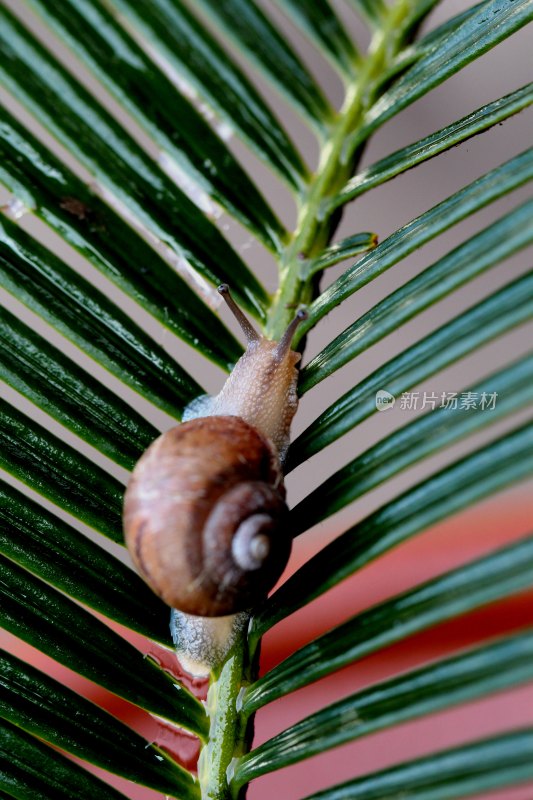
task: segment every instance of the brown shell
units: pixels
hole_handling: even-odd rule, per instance
[[[269,441],[241,418],[230,416],[210,416],[192,420],[170,430],[161,436],[149,447],[136,466],[126,492],[124,506],[124,523],[126,542],[136,566],[152,588],[168,605],[191,614],[206,616],[226,615],[251,607],[268,593],[286,566],[291,544],[286,523],[287,511],[283,481],[276,452]],[[231,542],[236,529],[243,520],[255,514],[268,516],[266,531],[270,541],[270,551],[266,560],[259,569],[245,571],[232,558]]]

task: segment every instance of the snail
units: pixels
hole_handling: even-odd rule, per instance
[[[230,634],[219,635],[225,624],[211,625],[205,618],[237,616],[261,602],[279,578],[288,561],[291,545],[282,469],[289,442],[289,429],[298,404],[296,365],[302,356],[290,348],[297,325],[308,315],[300,309],[279,342],[268,340],[257,332],[233,300],[225,283],[218,289],[246,335],[247,347],[216,397],[200,397],[187,408],[182,424],[170,429],[153,442],[137,463],[126,491],[124,503],[124,527],[126,543],[138,571],[157,595],[177,612],[182,634],[176,632],[176,612],[174,616],[174,637],[193,639],[190,616],[204,618],[203,628],[210,631],[211,647],[217,637],[227,642]]]

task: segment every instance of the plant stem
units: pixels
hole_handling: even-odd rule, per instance
[[[238,709],[238,698],[244,687],[251,682],[252,672],[247,649],[246,630],[243,630],[221,668],[212,673],[206,706],[210,721],[209,739],[201,752],[198,764],[198,774],[202,800],[231,800],[232,796],[230,789],[228,772],[231,771],[232,762],[249,750],[252,724],[248,724],[241,719]]]
[[[292,318],[296,307],[310,302],[317,287],[317,277],[306,274],[305,263],[323,250],[333,234],[339,219],[338,211],[322,215],[325,199],[343,186],[351,175],[362,152],[361,145],[354,154],[346,150],[345,144],[350,134],[356,133],[364,121],[365,111],[374,99],[379,77],[390,64],[402,44],[406,21],[412,13],[413,0],[397,0],[384,16],[383,25],[374,35],[366,59],[361,62],[356,83],[347,87],[345,101],[321,150],[317,169],[301,202],[296,229],[280,260],[280,284],[269,313],[264,333],[270,338],[279,339]],[[207,709],[210,719],[209,738],[201,753],[199,761],[199,781],[203,800],[242,800],[246,789],[231,791],[231,775],[234,761],[250,749],[253,717],[244,721],[238,710],[238,701],[244,687],[257,678],[258,652],[250,655],[244,630],[222,666],[212,678],[207,700]]]
[[[390,64],[402,44],[406,21],[412,13],[412,0],[397,0],[384,17],[382,26],[375,34],[370,45],[367,57],[361,62],[356,82],[347,87],[345,101],[330,131],[330,135],[321,150],[317,169],[300,206],[296,229],[281,258],[279,288],[270,309],[265,329],[266,336],[278,340],[294,315],[294,309],[301,304],[308,304],[316,291],[318,280],[307,277],[304,266],[307,260],[319,254],[331,239],[339,220],[339,214],[334,212],[323,215],[324,200],[342,187],[352,174],[364,148],[360,145],[354,153],[345,152],[345,144],[350,134],[356,132],[364,120],[365,112],[374,99],[376,82]]]

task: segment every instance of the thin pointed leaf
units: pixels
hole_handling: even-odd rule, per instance
[[[239,786],[267,773],[284,767],[345,743],[417,717],[430,714],[533,680],[533,632],[529,631],[453,657],[439,661],[359,691],[307,717],[261,745],[240,759],[236,767],[233,780],[234,786]]]
[[[440,45],[465,21],[473,15],[487,0],[483,0],[449,19],[428,33],[412,42],[412,44],[402,49],[393,61],[388,69],[384,71],[378,80],[378,88],[382,86],[388,86],[395,76],[402,73],[411,65]],[[427,0],[416,5],[417,9],[409,19],[409,25],[416,27],[420,24],[420,18],[426,16],[440,0]]]
[[[405,795],[405,786],[409,787],[409,800],[454,800],[529,781],[533,778],[533,729],[524,729],[440,752],[363,777],[304,798],[304,800],[377,800],[385,796],[396,797]]]
[[[529,83],[516,91],[481,107],[463,118],[416,142],[395,152],[370,166],[350,179],[334,199],[332,205],[340,206],[413,167],[486,130],[533,104],[533,83]]]
[[[410,12],[409,16],[410,26],[419,25],[424,18],[442,1],[440,0],[416,0]]]
[[[293,442],[289,451],[287,471],[292,469],[304,460],[329,445],[376,411],[376,394],[384,388],[395,397],[468,354],[505,332],[530,319],[533,314],[533,271],[511,283],[416,343],[386,363],[331,405]]]
[[[124,488],[123,484],[71,447],[7,403],[0,399],[0,416],[2,420],[0,431],[0,466],[8,472],[57,505],[117,543],[123,544],[121,516]]]
[[[361,15],[365,19],[373,25],[371,26],[378,28],[381,24],[387,10],[383,0],[350,0],[351,4]]]
[[[520,592],[531,586],[533,571],[533,539],[529,538],[496,551],[488,556],[471,562],[368,609],[301,648],[263,676],[245,691],[242,708],[246,715],[258,708],[388,646],[426,629],[485,605]]]
[[[302,3],[297,0],[276,0],[280,5],[333,63],[348,75],[353,74],[359,58],[354,42],[350,39],[342,22],[336,15],[328,0],[316,0],[312,3]]]
[[[321,255],[316,258],[309,260],[305,267],[306,275],[310,276],[342,261],[349,258],[372,249],[377,245],[377,234],[368,232],[362,232],[348,237],[325,248]]]
[[[511,211],[451,251],[385,298],[341,333],[304,367],[300,376],[299,390],[302,394],[387,335],[395,331],[403,324],[468,281],[504,260],[533,241],[533,229],[530,222],[533,211],[533,199]]]
[[[207,730],[205,708],[192,694],[121,637],[83,608],[0,555],[2,578],[0,586],[0,620],[4,628],[52,658],[120,697],[203,737]]]
[[[117,214],[99,198],[70,170],[4,109],[0,108],[0,182],[6,186],[30,209],[98,269],[176,335],[225,368],[236,361],[243,349],[211,310],[205,305],[174,270]]]
[[[254,618],[251,635],[254,640],[278,621],[327,591],[376,558],[437,522],[526,477],[533,469],[533,425],[529,424],[514,431],[450,465],[404,492],[338,537],[307,562],[295,573],[266,601],[265,605]]]
[[[116,120],[37,40],[5,7],[0,7],[0,82],[46,126],[87,168],[107,189],[111,191],[146,228],[186,259],[212,284],[228,282],[234,286],[242,304],[257,316],[262,316],[268,300],[266,292],[219,231],[165,174]]]
[[[255,186],[222,140],[217,136],[191,103],[178,92],[171,82],[98,0],[68,0],[59,4],[36,0],[31,2],[48,23],[52,25],[77,56],[81,58],[115,96],[144,126],[157,144],[166,152],[197,182],[200,187],[259,236],[266,246],[274,250],[279,249],[286,234],[283,228]]]
[[[530,148],[504,164],[496,168],[449,197],[396,231],[380,243],[376,248],[350,268],[323,292],[310,306],[308,319],[301,324],[302,335],[346,298],[410,254],[454,225],[492,202],[526,183],[533,178],[533,148]],[[299,332],[294,341],[299,338]]]
[[[308,120],[322,128],[325,121],[332,117],[333,112],[322,92],[296,53],[279,31],[270,21],[253,0],[227,0],[223,3],[212,0],[197,0],[198,4],[205,9],[211,19],[233,42],[246,56]],[[173,4],[180,9],[183,5],[182,0],[173,0]]]
[[[186,770],[169,758],[165,751],[147,743],[142,737],[91,702],[5,651],[0,651],[0,717],[62,750],[137,783],[168,795],[178,796],[196,796],[194,779]]]
[[[393,84],[390,89],[380,97],[367,113],[364,126],[355,135],[348,149],[352,150],[385,122],[453,75],[529,22],[533,20],[533,8],[531,0],[489,0],[479,8],[446,36],[434,43],[430,50]]]
[[[0,378],[94,447],[127,469],[132,469],[142,452],[159,435],[159,431],[122,400],[4,308],[0,307]]]
[[[291,530],[295,536],[341,509],[381,483],[422,459],[436,452],[443,452],[444,448],[482,428],[507,416],[533,400],[533,354],[492,375],[475,385],[468,387],[463,394],[473,399],[475,406],[462,405],[460,396],[455,398],[456,407],[448,399],[447,393],[443,393],[439,407],[397,430],[364,452],[321,484],[291,510]],[[494,396],[494,405],[490,406],[490,396]],[[435,395],[434,404],[439,401]]]
[[[486,5],[487,0],[482,0],[461,11],[426,33],[413,43],[407,50],[415,52],[415,60],[433,51],[449,38],[458,28]],[[427,0],[416,5],[431,10],[441,0]]]
[[[184,75],[229,126],[232,131],[236,130],[249,144],[256,154],[295,188],[300,188],[307,175],[307,168],[282,127],[262,98],[242,71],[209,33],[185,7],[170,0],[113,0],[112,5],[132,21],[146,39],[180,75]]]
[[[122,381],[173,416],[180,418],[183,407],[202,391],[197,383],[158,345],[136,324],[101,292],[6,217],[0,219],[0,284]]]
[[[23,732],[16,726],[4,721],[0,721],[0,789],[5,790],[0,796],[20,800],[96,800],[127,800],[126,796],[119,792],[32,736]]]
[[[169,610],[132,570],[104,549],[8,484],[0,481],[0,553],[74,599],[132,630],[168,646],[171,642],[168,622]]]

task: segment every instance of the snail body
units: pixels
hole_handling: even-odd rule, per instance
[[[290,349],[295,328],[306,312],[299,312],[278,343],[259,336],[232,300],[225,285],[220,290],[244,331],[249,344],[217,396],[201,398],[190,406],[184,422],[161,435],[147,450],[136,465],[124,499],[124,525],[126,544],[140,573],[157,595],[178,612],[203,617],[220,617],[248,610],[264,599],[282,573],[290,554],[291,538],[288,528],[282,465],[288,447],[290,425],[297,407],[296,383],[299,354]]]

